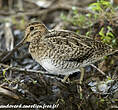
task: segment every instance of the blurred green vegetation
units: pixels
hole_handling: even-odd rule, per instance
[[[60,16],[62,20],[71,24],[74,26],[81,27],[81,28],[88,27],[92,26],[95,21],[101,20],[105,21],[106,20],[112,22],[112,18],[115,14],[115,9],[112,4],[108,1],[104,0],[100,0],[95,3],[90,4],[88,9],[89,9],[95,14],[90,13],[86,14],[83,14],[79,13],[79,12],[76,7],[72,7],[72,13],[71,17],[68,17],[66,14],[62,13],[61,12],[61,16]],[[117,45],[116,38],[117,37],[113,34],[114,32],[114,31],[111,25],[105,25],[102,27],[100,27],[99,32],[97,34],[103,42],[108,44],[112,46],[113,47]],[[92,31],[90,28],[89,31],[84,35],[88,36],[92,36],[92,32],[90,31]],[[76,32],[79,33],[79,30]]]

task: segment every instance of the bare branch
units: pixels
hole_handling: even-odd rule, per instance
[[[11,51],[4,57],[2,58],[0,62],[3,62],[7,60],[11,57],[11,54],[12,56],[14,52],[18,50],[18,48],[19,48],[23,45],[24,39],[19,43],[17,44],[15,48]]]
[[[42,71],[40,70],[38,71],[30,69],[22,68],[15,67],[11,67],[11,66],[0,63],[0,67],[8,68],[6,69],[8,70],[17,71],[24,72],[29,74],[32,73],[36,73],[47,74],[49,72]]]

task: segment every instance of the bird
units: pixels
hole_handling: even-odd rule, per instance
[[[29,23],[26,27],[24,41],[24,43],[28,42],[30,43],[29,48],[29,52],[34,60],[38,62],[46,71],[52,74],[59,75],[63,75],[67,76],[75,72],[77,72],[79,71],[86,66],[96,62],[104,58],[104,56],[110,55],[110,54],[114,53],[115,50],[109,45],[104,43],[105,42],[98,41],[92,38],[82,35],[80,35],[74,32],[67,30],[53,30],[55,29],[49,30],[42,22],[34,21],[36,22]]]

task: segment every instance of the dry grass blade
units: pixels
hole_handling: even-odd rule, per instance
[[[11,28],[11,23],[10,22],[6,22],[4,27],[5,33],[5,45],[7,50],[10,51],[13,49],[14,43],[14,39]]]

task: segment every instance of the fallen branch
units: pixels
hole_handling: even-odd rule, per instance
[[[30,69],[22,68],[14,67],[0,63],[0,67],[2,67],[6,68],[6,70],[18,71],[28,73],[28,74],[33,73],[40,73],[44,75],[44,74],[48,74],[49,76],[48,72],[42,71],[40,70],[38,71]]]
[[[7,87],[3,86],[0,85],[0,94],[2,94],[17,100],[20,98],[17,94],[13,92],[13,90]]]
[[[17,44],[15,48],[13,48],[13,50],[9,52],[6,56],[1,59],[0,62],[4,62],[10,58],[11,56],[11,54],[12,56],[14,52],[18,50],[18,48],[19,48],[23,45],[24,39],[19,43]]]
[[[14,16],[18,17],[23,15],[21,14],[28,16],[39,16],[44,15],[48,13],[50,13],[54,11],[61,10],[65,10],[69,11],[72,10],[72,6],[71,5],[67,5],[61,4],[60,5],[56,5],[52,7],[41,10],[31,10],[28,12],[21,11],[19,12],[8,12],[0,11],[0,15],[7,16],[13,16],[16,17]],[[85,13],[85,14],[89,13],[94,14],[93,12],[86,9],[80,8],[81,7],[76,7],[77,10],[81,13]]]

